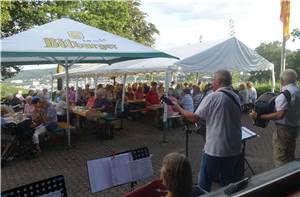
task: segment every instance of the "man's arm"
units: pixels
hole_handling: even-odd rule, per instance
[[[273,113],[268,114],[264,114],[260,115],[260,119],[267,120],[278,120],[283,118],[285,113],[285,110],[281,110]],[[253,119],[257,119],[258,116],[256,112],[252,111],[250,114],[250,115]]]
[[[199,116],[192,112],[187,111],[183,109],[180,105],[176,104],[175,103],[173,107],[174,111],[177,111],[182,115],[189,121],[193,123],[197,122],[199,118]]]

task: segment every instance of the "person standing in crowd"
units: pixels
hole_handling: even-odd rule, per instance
[[[169,88],[168,91],[168,97],[173,103],[177,103],[179,101],[173,96],[174,94],[174,90],[173,88]],[[167,112],[168,116],[176,115],[179,113],[174,111],[172,106],[170,105],[168,105]]]
[[[70,105],[75,105],[76,103],[76,92],[74,88],[74,86],[72,86],[69,90],[68,95],[69,93],[68,97],[69,95],[69,101]]]
[[[158,94],[157,91],[157,84],[156,82],[152,82],[151,84],[151,88],[147,95],[146,96],[146,105],[148,106],[158,104],[160,103],[160,99]]]
[[[141,100],[144,99],[143,87],[142,86],[138,86],[136,93],[135,91],[135,96],[137,100]]]
[[[249,101],[249,105],[251,106],[247,106],[253,108],[253,106],[255,102],[255,101],[257,98],[257,92],[255,88],[254,87],[252,82],[248,81],[246,84],[248,93]]]
[[[94,102],[94,104],[92,108],[105,112],[103,111],[107,111],[109,107],[109,103],[105,97],[105,92],[102,90],[97,90],[96,95],[97,96]]]
[[[87,101],[89,97],[91,89],[90,91],[90,86],[91,85],[87,84],[86,83],[85,88],[83,91],[83,95],[84,101]]]
[[[48,101],[50,101],[51,100],[50,95],[48,92],[49,91],[45,88],[42,90],[43,94],[43,98]]]
[[[242,105],[243,111],[246,111],[247,110],[247,106],[249,102],[249,97],[248,93],[249,93],[244,83],[241,83],[239,86],[239,93],[238,91]]]
[[[86,106],[88,109],[91,109],[94,105],[96,99],[94,91],[90,91],[88,96],[87,99],[88,97],[87,101]]]
[[[228,185],[230,183],[237,181],[235,174],[236,167],[241,158],[240,156],[242,151],[241,128],[241,112],[239,96],[231,90],[232,78],[230,72],[226,70],[220,70],[214,73],[213,84],[213,88],[214,92],[209,94],[204,98],[195,112],[195,113],[187,111],[182,108],[177,104],[174,105],[174,109],[180,112],[185,118],[191,122],[198,122],[200,120],[205,121],[206,125],[206,140],[204,148],[198,182],[199,186],[206,191],[210,191],[212,182],[216,173],[220,175],[220,181],[222,186]]]
[[[163,84],[164,83],[160,82],[158,87],[157,90],[159,97],[163,96],[164,94],[164,89]]]
[[[17,98],[22,102],[25,100],[22,94],[22,90],[18,90],[17,94],[16,95]]]
[[[291,69],[287,69],[281,74],[280,79],[281,87],[281,91],[288,91],[290,95],[290,102],[288,99],[282,92],[275,100],[275,111],[274,113],[258,115],[256,112],[252,111],[250,115],[253,119],[274,120],[277,129],[273,131],[273,137],[272,141],[273,145],[273,158],[275,166],[279,166],[291,161],[295,159],[296,140],[299,135],[300,125],[300,88],[296,86],[297,80],[297,73]]]
[[[66,95],[63,95],[59,102],[55,105],[55,106],[59,120],[60,121],[65,121],[64,118],[64,117],[66,114],[67,108],[66,99]]]
[[[189,88],[185,88],[183,91],[182,95],[183,95],[180,100],[180,103],[182,107],[186,110],[190,112],[193,112],[194,110],[194,105],[193,100],[191,95],[190,90]]]
[[[132,87],[128,86],[127,88],[127,92],[125,93],[126,99],[127,100],[135,100],[135,95],[133,89],[132,91]]]
[[[194,110],[194,112],[199,105],[202,99],[203,94],[201,93],[200,88],[199,86],[194,86],[193,89],[193,96]]]
[[[145,95],[147,95],[150,90],[150,87],[146,84],[148,83],[143,83],[143,90]]]
[[[27,117],[32,117],[32,116],[34,112],[34,107],[31,102],[32,102],[32,98],[31,96],[27,96],[25,100],[26,100],[26,103],[24,107],[24,112]]]
[[[34,90],[30,89],[28,92],[28,96],[34,96],[35,92]]]
[[[178,100],[181,96],[183,91],[182,86],[182,84],[180,83],[178,83],[175,89],[174,95]]]

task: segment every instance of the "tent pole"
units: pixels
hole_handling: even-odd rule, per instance
[[[123,77],[123,81],[122,94],[121,109],[122,112],[124,112],[124,107],[125,97],[125,93],[126,87],[125,89],[127,75],[126,72]]]
[[[275,90],[275,83],[276,85],[275,77],[274,64],[271,69],[272,79],[272,91],[274,94]]]
[[[77,103],[78,99],[78,92],[79,94],[78,89],[78,77],[77,76],[75,80],[76,80],[75,88],[76,88],[75,100]]]
[[[53,95],[53,86],[54,76],[52,73],[51,78],[51,87],[50,100],[53,101],[52,99]]]
[[[71,63],[69,66],[68,62],[68,58],[66,57],[64,66],[65,68],[65,72],[66,88],[66,96],[67,112],[67,126],[68,142],[68,146],[71,147],[70,138],[71,138],[70,133],[70,111],[69,94],[69,72],[68,70],[71,65]]]
[[[166,103],[164,103],[163,114],[163,132],[162,143],[166,143],[168,142],[166,138],[166,134],[167,120],[167,114],[168,116],[167,111],[168,107]],[[171,73],[167,70],[166,69],[165,76],[165,86],[164,93],[166,97],[168,97],[169,81],[171,77]]]
[[[95,74],[94,81],[94,92],[96,96],[97,86],[98,76],[96,75]]]

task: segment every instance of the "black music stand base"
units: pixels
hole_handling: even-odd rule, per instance
[[[244,157],[244,160],[247,166],[247,168],[246,166],[244,170],[246,171],[247,169],[251,169],[250,170],[253,176],[254,174],[255,176],[255,173],[248,160]]]

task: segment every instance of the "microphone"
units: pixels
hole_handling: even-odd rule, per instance
[[[228,185],[224,191],[225,194],[230,195],[239,191],[245,188],[247,185],[249,181],[250,177],[247,177],[243,179],[242,180],[235,183],[232,183]]]

